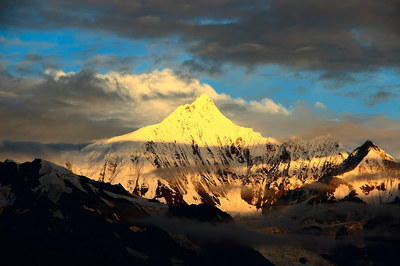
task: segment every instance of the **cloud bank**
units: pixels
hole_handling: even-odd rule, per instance
[[[398,67],[400,63],[400,30],[400,2],[395,0],[376,1],[372,0],[338,0],[322,2],[318,0],[290,1],[286,0],[264,1],[251,0],[247,1],[232,0],[214,1],[194,0],[189,2],[180,0],[164,1],[152,1],[144,0],[130,1],[118,0],[111,3],[106,0],[77,1],[38,0],[34,1],[10,1],[1,5],[0,22],[3,27],[30,29],[47,29],[76,28],[109,32],[126,38],[154,40],[165,37],[177,36],[186,51],[190,52],[193,57],[182,63],[191,69],[203,70],[217,68],[219,64],[229,62],[249,67],[259,64],[277,64],[294,67],[323,70],[329,73],[325,77],[343,77],[348,72],[367,71],[385,67]]]
[[[178,74],[168,69],[139,74],[132,74],[113,72],[101,74],[91,70],[85,69],[76,73],[51,70],[46,71],[43,77],[33,79],[16,77],[4,72],[0,76],[0,119],[4,125],[0,129],[0,140],[81,143],[96,139],[107,138],[133,131],[141,127],[160,122],[180,105],[192,102],[203,93],[210,96],[224,115],[239,125],[253,128],[266,137],[272,137],[282,141],[294,136],[309,139],[319,136],[330,136],[338,139],[350,150],[370,139],[397,158],[400,154],[400,144],[398,140],[400,133],[400,123],[395,120],[378,116],[339,114],[332,113],[320,102],[315,103],[299,102],[289,108],[268,98],[264,98],[257,101],[246,101],[240,98],[232,98],[229,94],[219,93],[209,85],[184,75]]]
[[[170,114],[177,106],[192,102],[204,92],[216,101],[238,105],[255,113],[267,113],[289,115],[289,110],[267,98],[256,101],[247,102],[241,99],[232,99],[228,94],[220,94],[207,84],[202,84],[196,79],[181,76],[168,69],[135,75],[112,72],[105,74],[100,74],[92,70],[85,69],[76,73],[66,73],[54,70],[46,70],[44,77],[34,79],[15,77],[6,73],[0,76],[0,117],[5,126],[0,129],[0,139],[58,142],[83,142],[99,138],[109,137],[135,130],[140,127],[160,122]]]

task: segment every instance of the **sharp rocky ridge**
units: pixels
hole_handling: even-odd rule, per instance
[[[173,205],[198,204],[202,203],[211,204],[229,212],[253,212],[267,209],[287,198],[291,202],[315,202],[315,200],[345,200],[351,198],[370,203],[394,201],[399,198],[399,180],[400,164],[369,140],[349,154],[337,140],[330,138],[317,138],[307,142],[293,137],[288,141],[281,143],[271,138],[266,138],[249,128],[240,127],[224,116],[209,97],[204,94],[192,103],[180,106],[169,116],[160,123],[145,127],[128,134],[94,142],[83,149],[78,157],[68,163],[68,167],[76,173],[88,176],[93,179],[114,184],[120,184],[131,193]],[[294,191],[300,192],[293,199]],[[315,187],[325,187],[317,191]]]

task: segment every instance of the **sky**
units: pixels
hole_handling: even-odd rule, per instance
[[[24,0],[18,1],[0,1],[0,140],[25,141],[52,143],[80,143],[130,132],[143,126],[160,122],[179,105],[192,102],[202,93],[207,93],[225,115],[239,125],[253,128],[264,136],[283,141],[294,136],[308,140],[317,137],[335,137],[350,151],[369,139],[396,158],[400,157],[400,2],[396,0],[333,0],[329,1],[311,0],[296,1],[280,0],[273,1],[205,0],[138,1],[76,0]]]

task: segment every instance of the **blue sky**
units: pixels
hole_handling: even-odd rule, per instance
[[[0,20],[0,53],[2,77],[7,80],[2,84],[17,84],[21,79],[28,79],[34,83],[48,78],[46,70],[81,73],[89,71],[99,74],[115,73],[137,75],[170,69],[179,77],[193,79],[210,85],[219,94],[225,94],[234,99],[242,98],[249,103],[267,98],[289,110],[302,108],[326,121],[348,119],[367,128],[378,125],[376,119],[385,121],[385,130],[392,128],[398,130],[400,121],[400,55],[397,48],[400,43],[400,34],[395,28],[400,22],[395,13],[373,1],[368,5],[363,5],[364,1],[331,1],[324,7],[312,0],[307,0],[300,6],[294,2],[278,1],[268,1],[268,5],[260,5],[258,1],[244,2],[229,0],[216,3],[200,1],[184,4],[177,0],[168,3],[153,1],[117,1],[112,4],[102,0],[61,2],[52,0],[42,1],[37,0],[23,3],[9,3],[4,6]],[[0,96],[13,94],[9,85]],[[3,98],[3,106],[16,101]],[[27,133],[25,140],[38,140]],[[391,146],[384,138],[380,136],[385,146]],[[4,133],[1,138],[13,138]],[[394,9],[398,4],[390,2]],[[394,137],[397,131],[391,131]]]

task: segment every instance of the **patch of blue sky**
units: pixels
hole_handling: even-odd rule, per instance
[[[100,55],[114,56],[116,57],[141,56],[147,53],[148,41],[132,41],[113,35],[99,32],[95,33],[77,29],[71,29],[59,31],[49,31],[45,32],[37,31],[29,31],[15,32],[11,29],[0,31],[1,40],[2,44],[0,48],[0,52],[3,56],[7,56],[10,61],[16,63],[22,61],[27,54],[31,53],[35,53],[43,57],[53,57],[63,70],[67,72],[72,71],[79,71],[84,62],[95,56]]]
[[[311,81],[305,78],[300,79],[297,74],[292,71],[282,68],[276,65],[266,65],[258,68],[250,72],[242,68],[230,68],[225,77],[212,79],[202,79],[217,89],[217,91],[229,93],[232,97],[240,97],[247,100],[255,100],[265,98],[269,98],[288,107],[292,105],[302,97],[296,92],[297,88],[301,86],[306,88],[311,86]]]
[[[229,18],[221,19],[209,18],[203,17],[205,18],[199,18],[188,21],[199,25],[223,25],[230,24],[238,22],[238,19],[236,18]]]
[[[400,119],[400,77],[398,69],[381,69],[374,72],[353,74],[354,82],[344,82],[334,88],[329,88],[329,83],[337,81],[328,81],[320,79],[321,73],[310,71],[296,71],[278,66],[272,65],[259,67],[248,75],[244,69],[237,68],[230,70],[226,76],[213,78],[202,78],[201,81],[209,84],[220,93],[224,92],[235,98],[240,97],[247,100],[258,100],[267,97],[289,109],[296,106],[299,101],[307,102],[310,107],[316,112],[323,112],[321,106],[315,107],[316,102],[324,103],[328,110],[337,114],[346,113],[376,115],[382,115],[396,119]],[[374,95],[380,88],[384,91],[393,94],[393,97],[382,100],[378,100],[372,104]]]
[[[158,70],[160,71],[166,68],[168,68],[178,72],[180,64],[186,60],[193,58],[188,54],[182,44],[180,36],[176,35],[170,35],[167,37],[152,40],[148,42],[146,54],[144,54],[140,57],[136,63],[135,68],[135,73],[137,74],[145,72],[148,73],[154,70]]]
[[[323,103],[331,110],[337,113],[346,112],[356,114],[381,115],[396,119],[400,119],[400,107],[398,103],[400,102],[400,78],[396,69],[384,68],[372,72],[364,73],[352,73],[353,82],[343,82],[339,87],[331,88],[326,88],[326,81],[315,79],[315,83],[312,85],[310,93],[307,94],[307,99],[314,101],[319,101]],[[393,97],[377,97],[376,93],[381,91]]]

